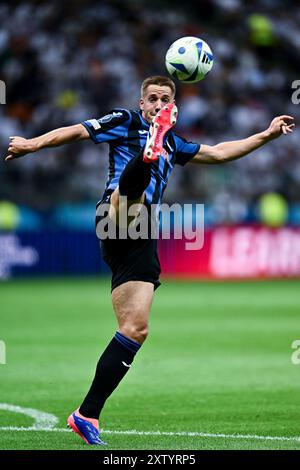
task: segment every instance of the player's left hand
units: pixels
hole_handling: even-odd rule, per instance
[[[271,123],[267,131],[268,134],[271,139],[278,137],[283,134],[287,135],[288,133],[292,133],[295,125],[292,121],[295,119],[291,116],[287,115],[282,115],[274,118]]]

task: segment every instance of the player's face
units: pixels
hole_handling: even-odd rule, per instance
[[[151,122],[153,118],[160,110],[165,104],[172,103],[174,102],[174,97],[171,90],[168,86],[164,86],[154,85],[150,84],[147,88],[144,95],[140,100],[140,108],[142,111],[142,115],[145,120],[149,123]]]

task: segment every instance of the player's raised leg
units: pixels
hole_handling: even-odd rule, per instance
[[[151,180],[151,163],[158,160],[160,156],[168,158],[168,155],[163,146],[166,133],[176,124],[177,118],[177,108],[174,103],[170,103],[161,108],[151,122],[146,143],[144,150],[140,154],[129,161],[122,173],[119,182],[119,186],[116,188],[111,197],[111,205],[109,213],[110,217],[120,226],[120,220],[125,220],[127,225],[139,214],[140,206],[144,201],[144,192]],[[128,217],[128,209],[135,204],[135,213],[130,217]]]
[[[123,227],[123,225],[128,226],[130,222],[138,216],[141,205],[144,201],[144,192],[151,180],[151,165],[147,165],[143,160],[143,151],[128,162],[121,175],[119,181],[119,186],[114,191],[111,196],[111,202],[109,212],[110,218],[119,226]],[[129,208],[131,208],[131,216],[128,215]]]
[[[161,155],[167,158],[167,154],[163,147],[164,138],[167,132],[176,124],[178,112],[176,106],[173,102],[164,106],[156,115],[153,119],[150,125],[148,136],[146,144],[144,151],[144,161],[150,163],[157,160]]]

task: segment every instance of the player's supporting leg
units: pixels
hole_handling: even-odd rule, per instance
[[[88,393],[79,409],[80,415],[94,419],[98,419],[105,402],[128,371],[138,350],[145,340],[148,333],[148,322],[153,295],[154,287],[152,283],[140,281],[129,281],[113,289],[112,300],[119,327],[115,335],[100,358],[97,365],[95,377]]]
[[[102,445],[106,443],[100,439],[99,428],[99,417],[102,409],[107,399],[115,389],[128,371],[137,352],[147,337],[148,331],[148,321],[153,297],[154,285],[151,283],[140,281],[130,281],[115,288],[112,293],[112,300],[118,323],[118,330],[105,350],[99,360],[96,369],[96,373],[89,391],[80,407],[68,417],[68,424],[87,444],[96,445]]]

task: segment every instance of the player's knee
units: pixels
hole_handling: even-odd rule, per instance
[[[122,329],[124,331],[121,331],[124,335],[137,342],[141,344],[145,341],[148,335],[148,325],[146,324],[133,324],[129,325],[125,325]]]
[[[136,328],[135,334],[136,338],[136,340],[139,344],[143,344],[143,343],[146,339],[148,335],[148,325],[144,325],[146,326]]]

